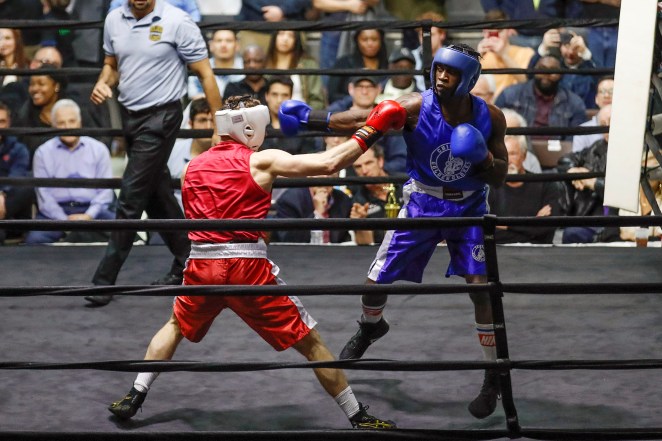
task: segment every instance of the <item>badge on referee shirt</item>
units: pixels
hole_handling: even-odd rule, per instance
[[[162,35],[163,30],[162,26],[154,25],[150,27],[149,39],[152,41],[158,41],[160,40]]]

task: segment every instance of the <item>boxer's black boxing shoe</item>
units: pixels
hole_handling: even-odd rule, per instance
[[[479,419],[483,419],[490,415],[495,411],[498,398],[500,398],[500,385],[498,372],[493,370],[485,370],[484,382],[478,396],[469,404],[468,409],[473,416]]]
[[[369,346],[387,333],[390,327],[387,321],[382,317],[378,323],[371,323],[359,322],[359,329],[355,335],[351,338],[341,351],[339,358],[342,359],[357,359],[361,358]]]
[[[132,387],[129,393],[122,399],[112,403],[108,408],[108,410],[121,420],[127,420],[134,416],[141,407],[146,397],[147,393],[139,392],[136,388]]]
[[[367,413],[368,405],[364,406],[359,402],[359,412],[349,419],[353,427],[359,429],[369,429],[378,430],[393,429],[397,428],[396,424],[392,421],[388,420],[384,420],[373,416]]]

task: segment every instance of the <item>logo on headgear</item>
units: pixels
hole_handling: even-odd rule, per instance
[[[472,249],[471,254],[472,252],[472,257],[475,261],[480,262],[484,262],[485,260],[485,255],[484,246],[482,245],[475,245]]]

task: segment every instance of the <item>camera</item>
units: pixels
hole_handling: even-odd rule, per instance
[[[574,36],[574,35],[568,32],[562,32],[560,35],[560,44],[569,44],[570,42]]]

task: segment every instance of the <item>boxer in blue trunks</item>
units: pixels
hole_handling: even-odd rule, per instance
[[[407,94],[396,100],[407,112],[407,121],[402,132],[408,147],[407,168],[410,178],[403,188],[404,204],[399,214],[400,218],[445,217],[480,217],[488,212],[487,199],[488,185],[501,186],[507,173],[508,156],[504,141],[506,127],[505,118],[500,110],[469,94],[480,74],[479,54],[468,45],[451,45],[437,50],[431,66],[431,88],[423,92]],[[438,243],[445,240],[451,257],[446,276],[457,275],[465,278],[468,283],[483,283],[487,281],[482,231],[480,227],[459,227],[434,230],[388,231],[368,273],[367,283],[387,284],[399,280],[421,283],[423,272]],[[294,134],[301,128],[343,130],[356,129],[365,122],[369,112],[353,110],[332,114],[312,110],[303,102],[285,101],[280,108],[281,129],[287,134]],[[341,350],[340,359],[359,359],[369,346],[388,332],[389,326],[383,315],[388,295],[363,295],[362,300],[362,315],[358,331]],[[474,306],[477,335],[486,360],[496,360],[496,353],[491,305],[488,292],[470,293]],[[499,394],[499,381],[496,371],[487,370],[481,392],[469,405],[469,412],[477,418],[485,418],[494,412]]]

